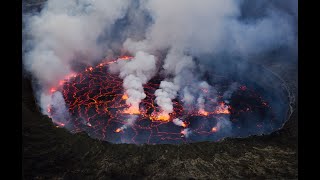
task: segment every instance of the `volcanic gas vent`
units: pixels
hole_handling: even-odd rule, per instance
[[[280,116],[277,117],[269,101],[273,99],[269,97],[264,97],[264,91],[251,84],[244,84],[240,82],[235,82],[232,78],[221,81],[215,85],[217,91],[213,92],[205,87],[209,86],[205,84],[200,89],[201,95],[192,101],[193,103],[186,103],[187,99],[187,92],[184,92],[184,98],[180,97],[183,92],[179,92],[176,98],[172,102],[174,111],[166,115],[162,111],[156,101],[155,93],[164,78],[158,74],[142,86],[146,96],[141,102],[138,109],[133,110],[125,103],[128,97],[122,85],[124,81],[116,74],[109,73],[109,65],[115,61],[108,61],[110,62],[100,64],[95,67],[88,67],[84,72],[71,76],[66,80],[61,82],[60,87],[51,90],[52,96],[61,91],[70,115],[62,117],[68,120],[61,123],[57,107],[49,106],[48,110],[54,122],[59,126],[65,127],[72,132],[86,131],[91,137],[114,143],[155,144],[177,144],[186,142],[211,141],[216,141],[225,137],[243,137],[254,134],[260,134],[272,132],[280,127],[283,122]],[[128,60],[131,58],[128,57],[121,60]]]

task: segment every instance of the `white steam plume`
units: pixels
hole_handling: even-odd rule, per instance
[[[167,114],[173,112],[173,108],[172,99],[176,98],[179,87],[175,85],[171,82],[165,81],[161,81],[159,88],[155,92],[156,99],[155,100],[156,102],[164,112],[165,113]]]
[[[199,98],[198,96],[197,101],[198,110],[203,111],[201,112],[205,111],[205,107],[206,99],[208,96],[211,97],[211,100],[216,100],[217,93],[215,89],[206,82],[205,81],[201,81],[201,82],[196,83],[196,87],[193,88],[198,91],[197,94],[199,94]]]
[[[99,44],[99,39],[102,34],[108,32],[116,21],[124,16],[129,4],[130,0],[111,0],[107,1],[103,0],[97,0],[93,1],[85,0],[48,0],[44,6],[40,13],[24,16],[25,20],[24,35],[25,33],[24,49],[28,49],[25,53],[23,59],[23,63],[26,70],[30,73],[40,86],[40,89],[35,90],[42,112],[46,112],[48,104],[53,103],[46,93],[52,86],[56,86],[65,76],[71,73],[71,64],[74,62],[80,62],[87,65],[90,65],[104,56],[107,46]]]
[[[122,131],[128,128],[129,127],[133,126],[136,121],[138,117],[137,115],[130,115],[130,116],[127,120],[127,121],[124,125],[120,127],[121,132]]]
[[[240,85],[236,82],[232,83],[229,87],[228,90],[224,92],[223,97],[223,99],[228,100],[231,98],[233,92],[236,91],[239,86]]]
[[[184,124],[185,123],[181,120],[177,118],[175,118],[175,120],[174,118],[172,122],[176,125],[179,126],[183,126]]]
[[[196,74],[192,69],[195,65],[190,56],[200,56],[206,54],[213,56],[225,53],[246,58],[267,53],[274,49],[281,47],[290,47],[296,44],[294,21],[293,23],[290,15],[280,9],[271,9],[267,11],[265,16],[259,17],[257,21],[241,20],[243,12],[242,6],[247,1],[225,0],[219,0],[215,1],[209,0],[204,0],[200,2],[191,0],[178,0],[174,1],[168,0],[156,0],[152,1],[142,1],[141,7],[151,14],[153,22],[150,26],[145,34],[145,39],[135,40],[129,37],[123,44],[125,48],[132,52],[143,50],[149,52],[153,52],[157,50],[169,50],[164,62],[163,67],[166,73],[174,77],[172,81],[174,84],[183,89],[187,82],[195,79],[194,75]],[[186,101],[192,100],[190,95]],[[185,91],[187,96],[191,94]]]
[[[186,87],[183,89],[182,96],[182,101],[184,104],[185,105],[192,105],[194,102],[195,98],[194,96],[190,91],[188,87]]]
[[[86,64],[90,64],[103,56],[105,51],[104,46],[98,43],[99,36],[110,29],[116,20],[124,16],[129,2],[128,0],[119,1],[115,0],[108,1],[102,0],[89,1],[83,0],[78,1],[74,0],[65,1],[61,0],[49,0],[40,14],[32,16],[27,20],[26,32],[32,37],[31,50],[25,54],[24,61],[25,68],[33,74],[42,85],[54,85],[70,72],[70,65],[72,61],[79,61]]]
[[[142,99],[146,98],[146,94],[144,93],[143,84],[147,83],[154,75],[156,72],[156,60],[154,56],[141,51],[139,51],[132,60],[128,61],[121,66],[119,70],[120,71],[120,75],[119,76],[124,80],[123,82],[123,86],[125,90],[125,92],[128,96],[128,99],[126,101],[127,105],[130,105],[134,110],[138,110],[139,109],[139,105]]]
[[[176,97],[179,90],[181,86],[185,86],[184,85],[188,80],[190,81],[193,79],[188,79],[187,81],[185,75],[183,78],[184,73],[190,73],[190,72],[194,67],[194,63],[191,57],[190,56],[186,56],[181,53],[177,53],[179,52],[171,49],[165,60],[163,67],[167,75],[174,75],[174,79],[172,81],[166,80],[162,81],[158,90],[157,89],[155,93],[156,99],[156,103],[160,106],[163,113],[167,114],[172,112],[173,110],[172,100]]]
[[[216,126],[219,134],[230,135],[231,135],[232,131],[232,125],[231,121],[227,118],[222,117],[220,118],[219,118]]]
[[[258,21],[241,20],[244,13],[241,5],[245,3],[250,4],[255,4],[251,2],[232,0],[203,0],[199,2],[192,0],[155,0],[153,1],[141,1],[141,8],[150,13],[153,22],[145,34],[145,39],[136,41],[130,38],[124,43],[124,47],[133,53],[139,50],[151,52],[155,50],[178,49],[193,55],[210,54],[217,54],[223,52],[236,54],[247,57],[257,54],[269,51],[280,46],[292,46],[295,42],[295,23],[292,19],[297,20],[292,15],[280,8],[275,8],[276,3],[268,2],[263,2],[260,4],[271,4],[266,11],[265,15],[260,17],[251,16]]]
[[[187,138],[192,134],[192,132],[190,128],[185,128],[187,129],[183,129],[181,132],[182,135]]]
[[[66,124],[67,120],[68,120],[69,114],[66,106],[65,101],[61,92],[57,91],[50,95],[50,96],[43,93],[41,95],[41,99],[40,103],[42,107],[46,107],[52,109],[49,111],[53,111],[54,118],[53,119],[52,118],[53,122],[61,124]],[[43,109],[42,112],[42,113],[50,116],[51,114],[48,113],[47,109]]]
[[[203,96],[201,95],[200,95],[197,100],[198,109],[200,110],[204,110],[205,108],[205,100]]]

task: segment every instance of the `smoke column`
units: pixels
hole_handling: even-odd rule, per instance
[[[187,138],[192,134],[192,131],[188,128],[184,129],[181,131],[181,133],[182,135]]]
[[[137,115],[130,115],[130,116],[127,120],[126,124],[125,124],[116,130],[118,131],[119,131],[119,132],[124,130],[128,128],[129,127],[130,127],[134,124],[138,117]]]
[[[160,107],[163,112],[162,116],[164,116],[168,118],[168,113],[169,113],[173,112],[173,108],[172,99],[176,98],[177,94],[177,92],[179,89],[180,88],[172,83],[173,82],[167,81],[161,81],[160,86],[161,87],[157,90],[155,92],[156,99],[155,100],[156,102]]]
[[[135,114],[139,113],[139,104],[146,96],[143,89],[143,84],[147,83],[154,75],[156,72],[156,61],[154,56],[140,51],[138,52],[137,52],[134,58],[120,67],[120,77],[123,78],[123,86],[125,90],[125,92],[128,96],[128,99],[126,101],[127,105],[130,105],[130,107],[127,112],[131,114]]]
[[[183,126],[184,125],[183,121],[177,118],[175,120],[174,118],[172,122],[176,125],[179,126]]]

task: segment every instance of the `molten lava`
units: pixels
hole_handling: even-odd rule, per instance
[[[214,112],[214,113],[219,114],[230,114],[229,108],[230,108],[227,104],[226,106],[224,102],[220,102],[219,105]]]
[[[218,128],[216,127],[214,127],[210,130],[215,133],[216,132],[218,131]]]
[[[121,132],[123,130],[120,128],[118,128],[114,131],[117,133]]]
[[[140,112],[139,108],[132,106],[130,106],[130,107],[126,109],[123,111],[121,111],[125,114],[129,114],[133,115],[136,114],[140,114]]]
[[[67,126],[73,132],[86,131],[91,137],[116,143],[133,143],[137,144],[146,143],[170,143],[193,142],[206,138],[209,140],[216,140],[223,137],[218,135],[222,127],[218,132],[217,123],[222,119],[226,119],[231,122],[240,135],[242,131],[238,130],[249,113],[256,112],[263,114],[270,114],[270,108],[267,102],[260,97],[257,93],[245,86],[240,86],[238,91],[234,93],[234,97],[240,101],[229,101],[232,103],[225,103],[222,98],[223,90],[218,97],[218,103],[209,99],[205,109],[199,109],[196,105],[186,108],[178,98],[172,100],[173,104],[173,112],[167,114],[161,111],[160,107],[155,103],[155,93],[164,77],[157,75],[143,86],[146,98],[142,100],[139,107],[133,106],[128,106],[126,103],[128,96],[122,87],[123,81],[117,74],[112,74],[108,72],[109,64],[116,62],[118,60],[129,60],[133,58],[129,56],[125,56],[114,60],[106,60],[93,67],[86,68],[84,72],[72,73],[59,82],[58,86],[50,88],[50,94],[58,91],[62,92],[64,98],[70,114],[70,118],[61,123],[54,121],[58,126],[62,127]],[[48,112],[54,120],[55,116],[55,111],[49,104]],[[252,124],[254,124],[255,129],[259,123],[258,131],[264,130],[260,126],[264,123],[260,121]],[[133,116],[138,116],[134,123],[128,125],[128,121]],[[183,119],[183,123],[179,120],[179,125],[172,123],[173,119],[181,119]],[[210,97],[210,92],[206,88],[201,90]]]
[[[163,113],[153,113],[150,118],[152,121],[161,121],[168,122],[170,118],[170,115],[166,113],[162,112]]]
[[[125,60],[129,60],[133,58],[132,56],[122,56],[118,59]]]
[[[200,109],[198,113],[201,115],[206,116],[210,115],[208,114],[210,113],[204,110],[205,109]]]
[[[51,88],[50,91],[52,93],[53,93],[57,90],[55,88]]]
[[[182,127],[186,128],[187,126],[187,125],[184,121],[182,124]]]
[[[128,99],[128,95],[126,94],[125,93],[122,97],[123,100],[127,100]]]

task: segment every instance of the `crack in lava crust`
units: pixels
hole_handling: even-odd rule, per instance
[[[86,131],[91,137],[114,143],[155,144],[165,143],[166,144],[177,144],[185,142],[210,141],[216,141],[227,136],[244,136],[250,134],[267,132],[272,131],[275,125],[275,120],[270,107],[266,101],[253,90],[251,90],[245,86],[239,86],[238,90],[233,94],[229,105],[222,100],[222,93],[217,97],[218,101],[209,98],[209,106],[204,109],[199,110],[196,106],[192,107],[184,107],[178,98],[173,100],[174,112],[169,114],[170,118],[166,121],[156,120],[154,116],[160,113],[159,108],[156,104],[154,92],[158,89],[160,83],[163,78],[158,75],[151,79],[148,83],[144,85],[144,90],[147,96],[140,104],[140,112],[137,119],[133,125],[123,128],[127,121],[132,115],[123,113],[128,107],[124,101],[127,97],[122,86],[123,80],[119,78],[117,74],[112,74],[108,72],[108,64],[116,61],[110,61],[107,63],[102,63],[94,67],[87,68],[84,72],[71,76],[65,81],[61,81],[59,87],[50,89],[52,93],[56,91],[61,91],[71,115],[66,123],[55,122],[59,127],[71,124],[70,132]],[[223,126],[219,126],[217,122],[225,120],[231,123],[229,130],[225,131]],[[182,119],[183,123],[179,126],[175,125],[172,121],[176,118]],[[54,109],[49,106],[48,111],[54,120]],[[251,113],[256,117],[259,115],[264,118],[251,118]],[[221,87],[229,85],[226,81],[226,85],[221,84]],[[191,134],[186,134],[190,129]],[[127,60],[130,58],[123,58]]]

